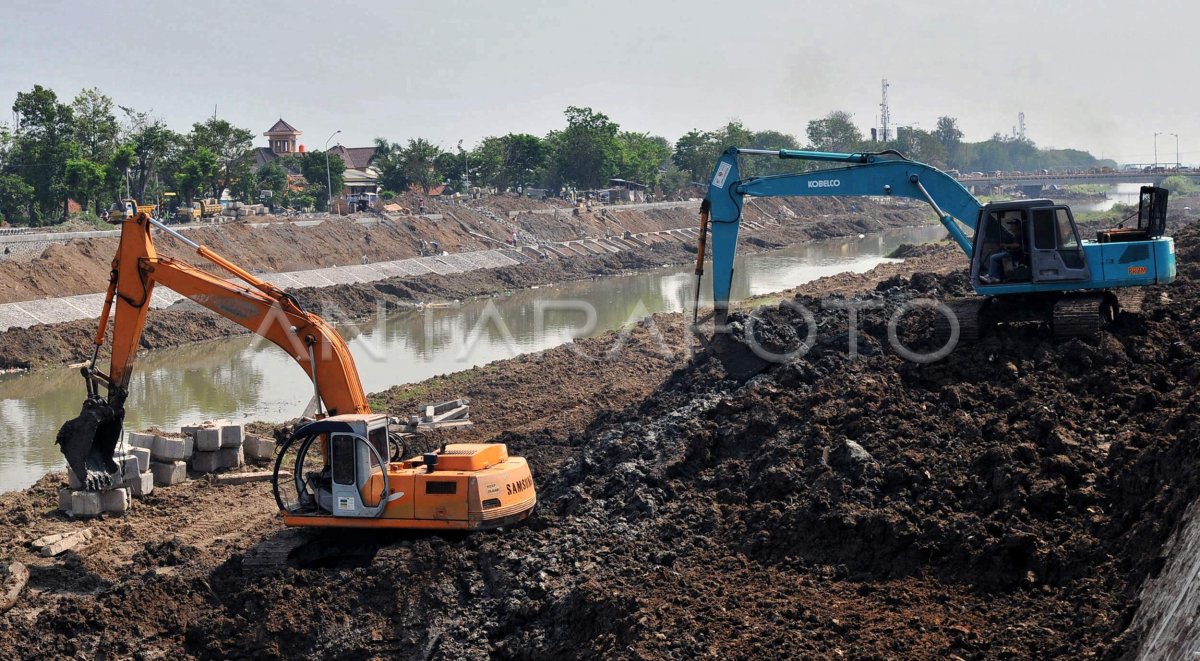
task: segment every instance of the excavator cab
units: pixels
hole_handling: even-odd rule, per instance
[[[1091,277],[1076,224],[1069,208],[1045,199],[992,203],[983,207],[977,229],[972,270],[973,279],[983,286],[1064,281],[1086,281]]]

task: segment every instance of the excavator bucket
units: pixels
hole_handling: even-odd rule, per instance
[[[89,398],[84,402],[80,415],[68,421],[59,429],[56,439],[71,471],[84,485],[85,489],[100,490],[110,486],[112,478],[119,469],[113,458],[114,452],[122,431],[124,410],[117,410],[108,403],[97,399]]]

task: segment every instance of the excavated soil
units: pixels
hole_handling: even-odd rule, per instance
[[[734,336],[720,352],[690,352],[679,315],[658,315],[635,329],[377,394],[374,403],[402,413],[416,402],[467,395],[479,424],[454,438],[502,440],[533,466],[541,505],[535,518],[511,529],[463,537],[391,533],[307,533],[283,565],[253,572],[241,562],[267,541],[284,539],[266,484],[225,487],[199,480],[153,493],[127,516],[81,524],[53,511],[61,474],[0,498],[0,554],[30,564],[30,587],[14,609],[0,616],[0,655],[26,657],[376,658],[974,658],[1123,657],[1131,654],[1143,632],[1129,630],[1139,586],[1162,567],[1161,545],[1200,490],[1197,332],[1200,328],[1200,231],[1189,226],[1177,233],[1180,277],[1172,286],[1149,288],[1144,314],[1124,317],[1092,339],[1054,340],[1036,323],[1006,327],[932,365],[905,361],[888,347],[887,320],[906,301],[964,291],[963,274],[897,271],[898,264],[857,278],[868,290],[847,301],[878,306],[861,313],[855,359],[849,358],[846,311],[827,296],[854,292],[853,284],[820,282],[797,293],[819,328],[807,354],[787,362],[762,362],[744,349],[747,335],[774,352],[797,349],[807,321],[791,304],[734,316]],[[24,544],[37,536],[90,525],[98,534],[90,546],[54,560],[36,558]],[[897,336],[913,348],[931,340],[920,314],[899,323]],[[950,260],[934,250],[919,259]]]

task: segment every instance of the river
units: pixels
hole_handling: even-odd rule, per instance
[[[1064,200],[1075,212],[1106,211],[1110,210],[1118,203],[1129,205],[1136,207],[1139,203],[1140,189],[1143,185],[1153,185],[1148,181],[1147,183],[1120,183],[1109,187],[1105,192],[1104,200],[1084,201],[1074,203],[1070,200]],[[1047,197],[1055,199],[1053,192],[1048,192]]]
[[[691,310],[695,277],[690,267],[667,267],[637,274],[521,290],[508,295],[380,315],[368,322],[338,325],[352,352],[368,393],[556,346],[577,337],[592,336],[629,325],[652,313]],[[177,429],[182,424],[211,419],[282,421],[299,416],[312,398],[312,384],[290,357],[273,345],[253,336],[244,336],[149,352],[139,358],[132,378],[125,429]],[[26,488],[50,470],[61,470],[65,465],[53,441],[58,425],[77,414],[85,392],[78,371],[64,368],[21,375],[0,376],[0,426],[5,438],[0,448],[0,492]],[[820,277],[848,271],[863,272],[887,260],[883,256],[902,243],[921,243],[945,238],[946,232],[939,224],[850,238],[824,241],[738,258],[733,299],[778,292]],[[706,276],[701,291],[708,301],[711,284]]]

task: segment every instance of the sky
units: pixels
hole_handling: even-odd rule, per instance
[[[1174,162],[1177,141],[1182,163],[1200,163],[1200,89],[1194,73],[1200,5],[1192,0],[1081,0],[981,2],[963,0],[735,2],[576,1],[325,2],[261,0],[229,2],[5,0],[0,8],[0,102],[9,107],[17,94],[40,83],[68,101],[83,88],[97,87],[116,103],[153,114],[181,133],[213,114],[255,132],[257,145],[267,146],[262,133],[281,117],[303,132],[300,143],[319,150],[337,129],[331,143],[366,147],[378,136],[398,143],[421,136],[448,150],[514,131],[541,135],[564,126],[564,108],[583,105],[606,114],[625,129],[676,139],[691,129],[714,130],[735,119],[751,130],[780,130],[804,139],[806,124],[835,110],[849,111],[865,135],[878,121],[882,79],[888,79],[891,124],[933,130],[940,115],[955,117],[968,142],[1013,132],[1019,112],[1025,113],[1026,136],[1041,147],[1076,148],[1123,163],[1152,163]]]

